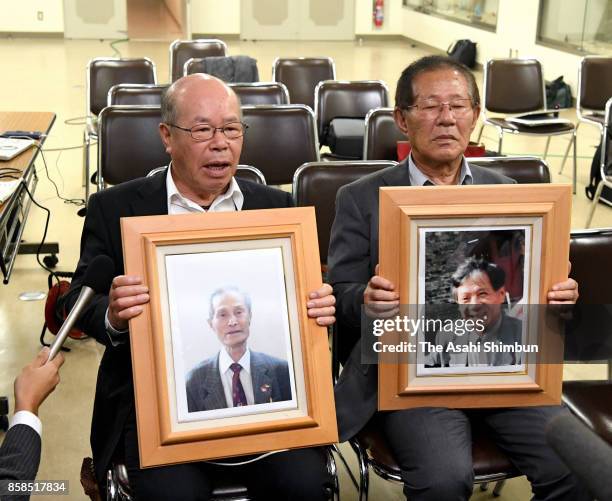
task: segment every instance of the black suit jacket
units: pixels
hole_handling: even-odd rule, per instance
[[[108,306],[108,295],[97,294],[84,312],[78,324],[84,332],[106,346],[98,373],[90,439],[96,475],[99,483],[103,483],[106,470],[116,449],[128,416],[134,417],[134,400],[130,348],[129,341],[116,347],[112,346],[105,329],[105,313]],[[134,180],[101,191],[91,196],[88,202],[87,213],[82,235],[80,259],[65,302],[68,309],[72,308],[79,294],[86,268],[93,258],[103,253],[111,257],[115,264],[115,276],[124,274],[124,266],[120,227],[120,217],[159,215],[167,214],[166,172],[161,174]],[[242,210],[285,208],[293,206],[291,194],[246,180],[236,179],[245,198]]]
[[[38,470],[41,452],[41,440],[39,435],[32,427],[22,424],[17,424],[8,430],[0,447],[0,480],[34,480]],[[2,496],[2,499],[11,500],[15,499],[24,500],[25,496]]]
[[[250,360],[252,384],[255,404],[284,401],[291,399],[290,378],[287,361],[262,353],[250,351]],[[188,412],[228,408],[219,371],[219,354],[215,355],[201,362],[188,373],[186,381]]]
[[[401,163],[369,175],[341,188],[338,192],[336,200],[336,214],[331,233],[328,257],[329,279],[335,294],[341,361],[346,362],[335,389],[336,409],[341,442],[356,435],[374,414],[377,408],[378,366],[361,364],[360,324],[363,295],[368,281],[374,274],[375,267],[378,263],[379,239],[379,188],[386,186],[410,186],[408,163],[406,159]],[[516,181],[484,168],[470,165],[474,184],[510,184]]]

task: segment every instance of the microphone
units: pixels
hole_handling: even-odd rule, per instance
[[[106,255],[97,255],[89,264],[84,275],[82,288],[75,304],[60,329],[55,339],[50,348],[50,352],[47,361],[51,361],[57,354],[60,350],[66,338],[85,308],[96,293],[107,294],[114,277],[114,263],[111,258]]]
[[[586,486],[592,496],[600,501],[612,501],[612,482],[609,477],[612,470],[612,447],[575,417],[566,413],[556,417],[549,422],[546,431],[546,437],[548,442],[568,467]]]

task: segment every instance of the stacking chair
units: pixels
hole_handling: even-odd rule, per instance
[[[256,59],[245,55],[239,55],[235,56],[222,56],[190,58],[184,63],[183,71],[183,75],[190,75],[196,73],[205,73],[216,77],[227,83],[252,83],[259,82],[259,74]]]
[[[315,89],[318,83],[325,80],[336,80],[336,74],[334,61],[329,57],[306,58],[302,57],[296,58],[278,58],[274,61],[272,69],[272,80],[276,82],[280,82],[286,85],[289,91],[290,102],[296,104],[304,104],[314,109],[314,97]]]
[[[125,84],[123,83],[112,86],[108,93],[107,102],[107,106],[116,105],[143,105],[160,106],[163,93],[168,87],[168,85],[144,84]]]
[[[229,85],[239,97],[242,106],[249,105],[280,105],[289,104],[289,96],[288,91],[285,85],[279,82],[256,82],[252,83],[230,83]]]
[[[85,192],[87,201],[89,193],[90,162],[89,158],[91,142],[98,138],[98,129],[97,118],[102,109],[107,106],[108,94],[111,87],[121,83],[156,84],[156,72],[155,65],[149,58],[120,59],[113,58],[94,58],[87,64],[86,75],[87,120],[84,135],[84,141],[83,160]]]
[[[377,108],[368,112],[365,118],[365,126],[364,149],[363,156],[364,160],[398,160],[397,149],[397,142],[407,140],[406,136],[398,129],[393,117],[393,108]]]
[[[385,480],[402,483],[400,467],[395,460],[383,434],[374,419],[349,442],[357,456],[360,475],[359,501],[367,501],[369,486],[369,469]],[[472,459],[475,476],[474,483],[480,485],[483,491],[487,489],[489,482],[496,482],[493,492],[493,496],[498,496],[506,480],[520,475],[507,457],[495,444],[484,426],[474,426],[472,432]]]
[[[359,161],[339,162],[312,162],[306,163],[297,169],[293,177],[293,195],[296,206],[315,206],[320,257],[323,271],[326,271],[327,258],[331,229],[335,214],[335,206],[336,194],[339,188],[371,173],[398,164],[392,161]]]
[[[274,185],[291,183],[295,172],[300,165],[307,162],[319,160],[319,147],[314,116],[311,109],[303,105],[277,105],[242,106],[243,120],[248,126],[243,139],[243,145],[240,163],[251,165],[263,172],[268,183]]]
[[[315,88],[315,112],[319,137],[322,145],[328,145],[327,138],[331,121],[336,118],[351,118],[364,119],[370,110],[388,106],[388,88],[384,82],[377,80],[368,80],[364,81],[322,81]]]
[[[544,155],[546,159],[551,136],[571,134],[570,142],[573,142],[573,172],[574,194],[576,189],[576,159],[575,126],[571,123],[563,123],[533,126],[522,125],[508,121],[511,115],[516,116],[536,111],[546,111],[546,100],[543,74],[540,62],[534,59],[493,59],[486,62],[484,73],[483,123],[480,130],[477,142],[479,142],[485,125],[490,125],[496,128],[499,137],[498,148],[498,154],[502,154],[503,133],[520,134],[547,137],[547,141]],[[500,117],[489,117],[490,113],[507,115]]]
[[[140,177],[146,176],[151,170],[169,163],[170,158],[165,150],[158,131],[158,126],[161,121],[161,110],[159,106],[110,106],[103,109],[99,118],[99,134],[98,189],[104,189],[108,183],[114,185]]]
[[[612,275],[612,228],[594,230],[579,230],[572,232],[570,243],[571,276],[578,281],[580,288],[580,295],[575,308],[572,321],[567,329],[565,361],[600,362],[608,362],[608,376],[606,380],[568,381],[563,382],[563,400],[572,412],[588,426],[605,440],[612,445],[612,377],[612,289],[608,280]]]
[[[581,123],[589,124],[598,128],[600,134],[603,139],[603,132],[604,114],[606,102],[612,95],[612,57],[608,56],[584,56],[580,62],[578,72],[578,89],[576,110],[578,121],[576,125],[576,133]],[[561,174],[569,149],[567,149],[559,173]]]
[[[191,58],[199,58],[217,56],[227,56],[227,45],[222,40],[216,39],[199,39],[195,40],[176,40],[171,43],[169,48],[170,56],[170,83],[183,76],[183,70],[185,62]]]
[[[516,180],[518,184],[541,183],[551,183],[550,171],[545,161],[538,157],[521,156],[519,157],[473,157],[469,158],[470,165],[475,165],[493,170],[498,173]]]
[[[612,97],[610,97],[605,106],[605,112],[602,135],[602,145],[600,171],[601,178],[595,192],[591,205],[588,218],[585,226],[589,228],[596,208],[598,204],[604,187],[612,188]]]

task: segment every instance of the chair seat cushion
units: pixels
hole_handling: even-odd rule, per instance
[[[605,440],[612,445],[612,382],[608,381],[569,381],[563,383],[563,400],[573,413],[600,436]]]
[[[508,121],[502,118],[488,118],[487,123],[501,127],[505,130],[521,133],[544,135],[567,133],[573,131],[575,127],[572,123],[566,123],[531,126],[508,122]]]
[[[474,471],[476,477],[497,474],[505,474],[509,477],[520,475],[506,456],[495,444],[487,433],[479,426],[477,430],[473,426],[473,443],[472,450]],[[395,460],[383,434],[374,426],[370,424],[363,429],[357,436],[357,440],[366,450],[369,458],[380,465],[386,467],[392,474],[400,475],[400,468]]]

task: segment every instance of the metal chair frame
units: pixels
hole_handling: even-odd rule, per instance
[[[133,61],[142,60],[151,65],[153,76],[153,84],[157,85],[157,72],[155,63],[149,57],[134,58],[96,57],[90,60],[86,67],[86,123],[83,138],[83,186],[85,189],[85,201],[88,201],[90,190],[89,186],[90,178],[90,149],[93,140],[98,141],[97,126],[97,117],[91,111],[91,99],[90,95],[91,83],[91,77],[90,72],[91,66],[98,62],[111,61]]]
[[[172,70],[173,72],[174,55],[176,46],[182,43],[200,43],[219,44],[223,46],[225,55],[229,54],[228,53],[227,44],[223,40],[217,39],[201,39],[189,40],[175,39],[169,46],[169,82],[172,83],[173,79]]]
[[[497,130],[498,136],[498,155],[502,154],[503,137],[504,133],[518,134],[538,137],[547,136],[547,140],[544,152],[543,158],[546,159],[550,142],[552,136],[556,136],[572,134],[566,154],[573,143],[573,193],[576,193],[577,158],[576,145],[576,126],[570,131],[555,132],[544,134],[536,132],[532,133],[510,129],[506,129],[490,121],[487,115],[487,97],[488,67],[491,62],[500,61],[506,61],[506,58],[487,59],[484,69],[484,76],[483,89],[484,93],[482,101],[482,124],[478,135],[477,142],[480,142],[485,125],[493,126]],[[544,107],[542,111],[546,111],[546,95],[544,78],[542,78],[542,100]],[[519,60],[536,62],[542,68],[541,62],[534,58],[518,58]],[[509,117],[524,115],[524,111],[520,113],[503,115]],[[564,167],[562,163],[561,169]]]
[[[612,97],[606,102],[605,112],[605,116],[602,134],[602,144],[600,170],[601,179],[598,184],[596,190],[585,226],[589,228],[603,190],[604,186],[608,187],[612,189],[612,175],[606,171],[607,167],[609,154],[608,149],[609,137],[612,133],[610,126],[612,118]]]

